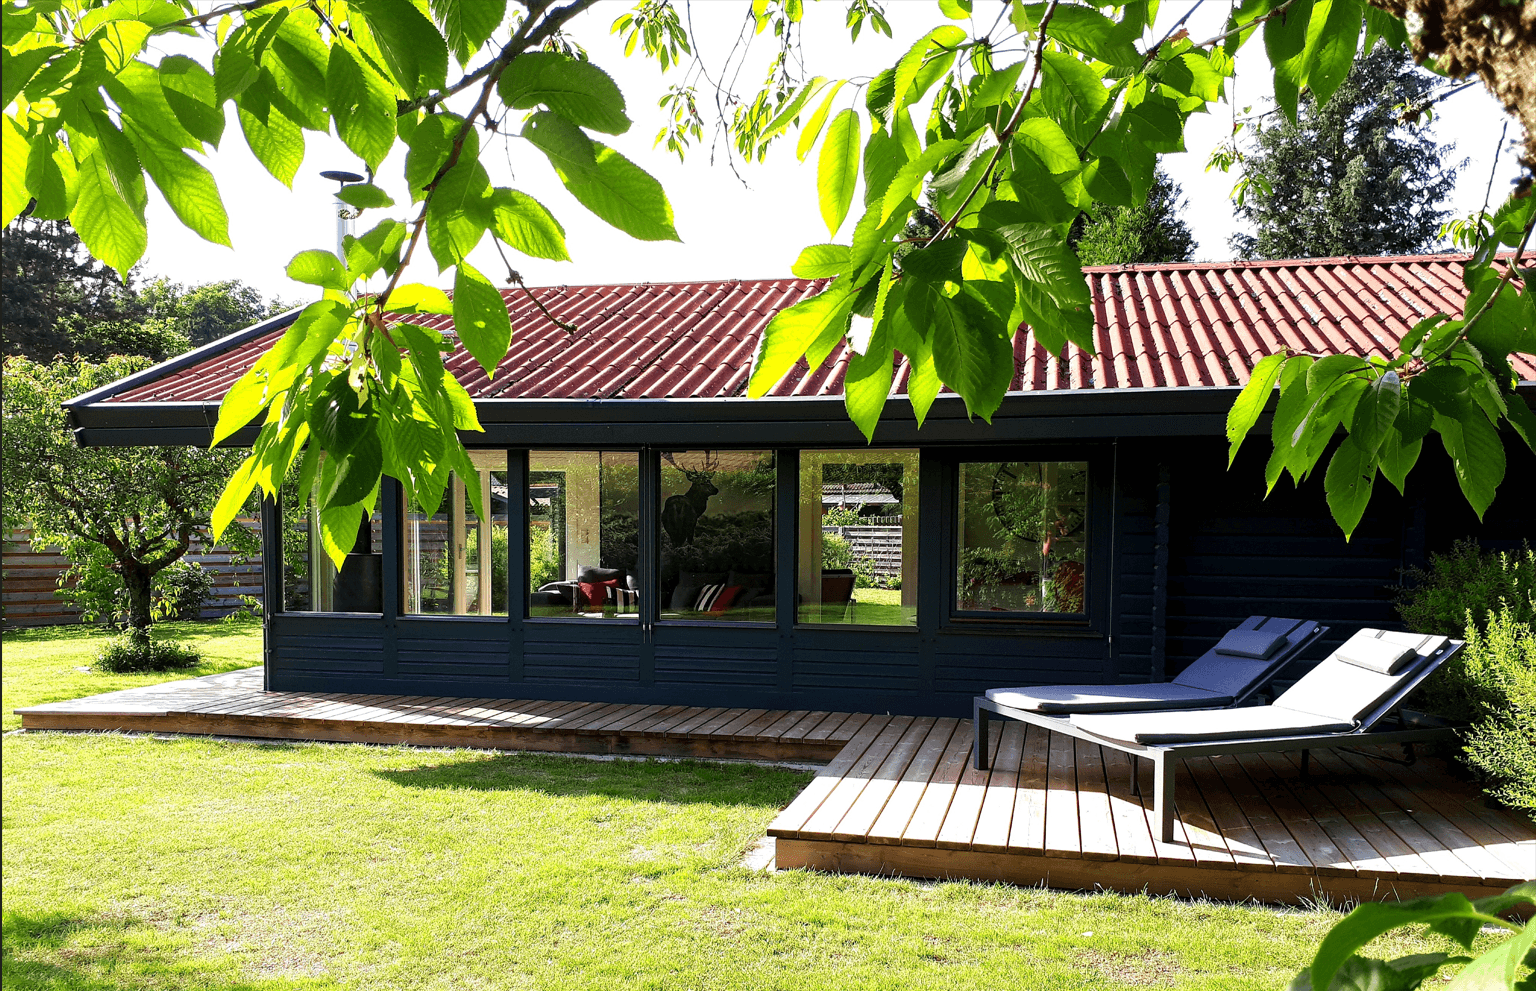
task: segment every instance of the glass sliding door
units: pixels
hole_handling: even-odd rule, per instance
[[[382,517],[377,506],[369,519],[360,523],[355,534],[338,535],[337,542],[350,549],[340,570],[325,549],[317,500],[313,492],[302,497],[291,480],[282,491],[283,610],[289,612],[356,612],[377,613],[382,611]]]
[[[917,625],[918,457],[917,450],[861,450],[853,451],[802,451],[799,456],[797,622],[804,624],[847,624],[889,626]]]
[[[632,451],[530,451],[529,455],[527,544],[529,564],[528,615],[534,618],[614,619],[633,621],[637,619],[641,583],[637,572],[639,512],[639,455]]]
[[[477,471],[468,479],[454,473],[438,513],[426,518],[410,507],[404,515],[404,573],[403,577],[404,613],[419,615],[506,615],[508,597],[508,558],[506,453],[502,451],[469,451],[470,459]],[[469,487],[477,489],[489,518],[477,517]]]
[[[659,592],[660,619],[717,622],[774,622],[776,607],[775,579],[774,518],[776,467],[773,451],[698,450],[665,452],[660,455],[659,532]]]

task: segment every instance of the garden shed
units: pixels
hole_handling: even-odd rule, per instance
[[[568,700],[961,715],[979,691],[1004,684],[1163,681],[1249,614],[1307,617],[1331,625],[1334,644],[1361,625],[1393,627],[1392,591],[1404,571],[1463,536],[1505,548],[1536,532],[1536,457],[1514,444],[1502,493],[1482,522],[1466,506],[1444,454],[1429,443],[1405,497],[1379,483],[1364,521],[1348,543],[1328,515],[1319,479],[1264,497],[1265,437],[1256,435],[1228,471],[1224,415],[1257,358],[1284,348],[1314,353],[1382,353],[1422,316],[1463,303],[1460,255],[1088,268],[1097,315],[1098,354],[1047,355],[1026,332],[1015,338],[1015,380],[991,424],[968,418],[959,397],[941,393],[921,430],[904,395],[912,368],[899,364],[883,421],[870,445],[843,413],[844,350],[813,370],[802,362],[761,401],[744,398],[757,337],[776,311],[820,290],[822,282],[792,279],[547,287],[504,292],[515,333],[509,354],[489,377],[461,347],[445,359],[475,401],[485,432],[465,435],[477,473],[455,480],[437,515],[421,517],[390,484],[340,575],[320,552],[303,496],[265,505],[265,678],[269,690]],[[80,444],[207,444],[223,392],[282,335],[288,313],[70,402]],[[1536,362],[1517,355],[1522,395],[1536,395]],[[409,318],[452,336],[450,317]],[[479,487],[489,519],[476,519],[468,487]],[[578,327],[568,334],[539,310]]]

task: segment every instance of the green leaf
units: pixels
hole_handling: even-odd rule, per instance
[[[845,408],[850,419],[871,443],[890,390],[894,374],[890,325],[888,321],[878,321],[873,329],[870,342],[864,353],[853,352],[850,356],[845,376],[844,391]]]
[[[1463,417],[1471,408],[1470,385],[1466,372],[1457,366],[1446,364],[1437,364],[1430,367],[1408,382],[1407,391],[1415,399],[1425,402],[1438,413],[1454,420]]]
[[[1066,52],[1048,51],[1042,54],[1042,69],[1038,105],[1050,119],[1055,120],[1078,147],[1082,148],[1099,129],[1109,108],[1109,92],[1099,74],[1080,60]]]
[[[895,66],[881,71],[869,82],[865,97],[865,105],[870,114],[871,119],[883,127],[891,121],[891,110],[894,100]],[[803,160],[809,145],[803,135],[801,141],[804,150],[800,150],[799,157]],[[831,101],[828,97],[819,112],[824,120],[827,107]],[[820,124],[819,120],[816,126],[819,130]],[[815,142],[813,136],[809,142]]]
[[[1401,493],[1405,493],[1406,478],[1416,463],[1421,453],[1423,442],[1422,435],[1411,440],[1405,437],[1400,429],[1395,425],[1387,433],[1377,453],[1377,459],[1382,475]]]
[[[922,189],[929,173],[934,171],[942,162],[966,149],[966,143],[955,140],[939,140],[928,146],[921,155],[904,165],[896,172],[883,196],[881,217],[879,223],[883,226],[906,198],[915,197]]]
[[[121,195],[102,154],[99,150],[89,155],[79,166],[77,200],[69,218],[71,224],[93,256],[114,269],[126,280],[132,268],[140,260],[147,246],[147,232],[143,218]]]
[[[264,122],[242,104],[238,113],[243,134],[251,151],[272,176],[290,188],[304,157],[304,140],[302,130],[281,112],[272,109]]]
[[[808,102],[828,84],[827,77],[816,76],[801,86],[796,94],[763,130],[762,135],[766,138],[779,133],[798,117]]]
[[[1305,46],[1301,57],[1305,83],[1312,91],[1319,106],[1325,104],[1347,75],[1354,62],[1361,31],[1363,11],[1361,0],[1316,0],[1307,26]]]
[[[213,106],[219,107],[227,100],[240,96],[261,78],[261,68],[245,45],[232,42],[223,46],[216,52],[214,62],[215,100]]]
[[[431,182],[446,162],[451,149],[453,138],[462,123],[462,119],[446,114],[426,115],[406,140],[409,149],[405,165],[405,176],[412,193],[412,202],[418,202],[425,197],[425,186]],[[465,145],[467,150],[472,142],[478,152],[478,139],[472,128]]]
[[[930,297],[931,341],[935,369],[941,380],[962,397],[969,413],[988,422],[1001,403],[1014,374],[1012,336],[1004,322],[984,306],[966,306],[965,297],[949,298],[931,289],[910,291],[909,297],[924,293]],[[915,316],[909,307],[907,317],[915,323]]]
[[[229,525],[244,506],[254,486],[254,475],[258,459],[254,454],[245,459],[223,489],[211,514],[210,524],[215,542],[219,540]]]
[[[471,145],[466,141],[464,152],[457,163],[440,180],[427,209],[426,230],[429,248],[441,272],[466,257],[477,245],[493,221],[491,188],[488,175],[476,156],[470,155]]]
[[[861,128],[859,114],[850,108],[839,113],[832,121],[818,161],[818,196],[821,215],[831,235],[835,236],[847,215],[858,180],[861,148]]]
[[[1480,409],[1472,407],[1458,420],[1437,413],[1434,424],[1453,459],[1454,470],[1463,494],[1481,521],[1493,500],[1506,469],[1505,451],[1497,431]]]
[[[571,258],[566,247],[564,229],[552,215],[534,198],[516,190],[505,188],[497,188],[492,191],[491,202],[494,232],[501,241],[529,256],[557,261],[567,261]]]
[[[56,45],[30,49],[12,56],[9,48],[0,48],[0,109],[8,109],[16,98],[50,58],[65,51]]]
[[[486,42],[505,17],[506,0],[431,0],[431,10],[444,28],[448,44],[461,66],[466,65],[470,59]]]
[[[1528,921],[1521,931],[1477,957],[1460,972],[1448,987],[1447,991],[1502,991],[1514,987],[1514,982],[1522,963],[1530,964],[1526,957],[1536,943],[1536,925]]]
[[[362,15],[395,81],[410,95],[417,96],[445,85],[447,70],[447,45],[435,25],[411,3],[397,0],[352,0],[348,9]]]
[[[1022,121],[1015,133],[1015,141],[1028,150],[1054,175],[1078,171],[1081,166],[1077,150],[1059,124],[1046,117],[1033,117]]]
[[[972,0],[939,0],[940,10],[945,16],[955,20],[965,20],[970,18],[972,9]]]
[[[802,128],[797,144],[797,158],[803,161],[819,137],[834,100],[840,90],[845,84],[846,80],[839,80],[831,88],[816,110]]]
[[[393,146],[396,137],[395,120],[396,107],[391,88],[386,80],[350,53],[345,43],[331,45],[326,81],[326,89],[337,133],[344,143],[364,161],[372,171],[376,171]]]
[[[293,280],[343,292],[350,288],[346,267],[333,253],[317,249],[309,249],[295,255],[286,268],[286,274]]]
[[[966,31],[953,25],[940,25],[914,43],[895,66],[893,82],[893,112],[898,112],[904,106],[921,99],[922,91],[913,92],[914,85],[926,64],[935,60],[929,58],[929,52],[935,49],[948,52],[948,57],[952,62],[954,49],[966,40]]]
[[[917,424],[920,429],[942,385],[934,366],[931,344],[909,319],[904,306],[890,307],[888,311],[892,326],[894,345],[907,360],[909,367],[907,386],[907,394],[913,409]]]
[[[1362,518],[1371,496],[1376,469],[1373,457],[1356,445],[1351,434],[1341,441],[1329,463],[1324,480],[1325,492],[1330,511],[1348,541]]]
[[[73,156],[56,141],[40,136],[32,140],[26,164],[25,184],[28,192],[36,198],[30,216],[39,219],[66,219],[73,208],[78,194],[78,170]]]
[[[344,251],[350,276],[354,281],[359,278],[365,278],[381,268],[392,277],[399,266],[401,248],[405,240],[407,231],[405,225],[393,219],[385,219],[360,237],[354,238],[350,236],[344,238]]]
[[[1354,442],[1366,456],[1374,457],[1398,418],[1402,395],[1401,383],[1396,372],[1388,370],[1373,382],[1368,390],[1361,395],[1349,425],[1349,433]]]
[[[1257,421],[1272,395],[1275,383],[1288,356],[1282,352],[1265,356],[1255,365],[1248,381],[1228,412],[1226,428],[1226,435],[1229,442],[1229,469],[1248,433]]]
[[[164,58],[159,65],[159,82],[164,99],[177,120],[186,131],[201,141],[218,147],[226,123],[222,107],[218,100],[214,77],[196,61],[186,56],[172,55]]]
[[[1078,258],[1068,247],[1054,228],[1041,224],[1021,224],[999,228],[997,232],[1007,240],[1015,263],[1023,277],[1042,286],[1053,298],[1063,305],[1088,307],[1091,303],[1091,297]]]
[[[454,325],[460,340],[489,376],[493,375],[496,365],[506,356],[512,333],[506,302],[499,291],[482,275],[466,262],[460,262],[456,270],[453,301]]]
[[[791,270],[796,277],[807,279],[829,278],[841,274],[848,265],[849,257],[849,250],[847,246],[838,244],[821,244],[809,246],[802,250]]]
[[[1264,25],[1264,41],[1267,57],[1274,71],[1273,81],[1276,101],[1294,125],[1297,119],[1297,108],[1300,90],[1305,81],[1305,64],[1303,56],[1305,49],[1308,23],[1311,18],[1314,0],[1294,0],[1281,14],[1266,21]]]
[[[140,161],[182,223],[207,241],[229,247],[228,218],[212,174],[178,147],[155,133],[138,127],[136,121],[124,117],[124,129],[138,155]]]
[[[0,226],[8,226],[26,207],[32,198],[27,187],[26,176],[30,148],[28,137],[12,117],[6,114],[0,127]]]
[[[1098,201],[1113,205],[1129,207],[1136,203],[1136,191],[1127,173],[1116,160],[1107,156],[1098,156],[1083,170],[1082,179],[1086,190]]]
[[[1113,66],[1140,68],[1144,57],[1121,33],[1116,23],[1098,11],[1091,8],[1074,4],[1062,4],[1057,7],[1047,27],[1047,34],[1055,40]],[[1031,5],[1037,19],[1043,15],[1044,4]]]
[[[390,312],[449,314],[453,313],[453,304],[447,295],[440,289],[418,283],[412,283],[399,286],[389,295],[386,308]]]
[[[568,190],[574,197],[602,220],[640,240],[680,240],[674,226],[673,211],[659,183],[615,150],[588,138],[576,127],[552,112],[539,112],[529,119],[522,134],[544,153]]]
[[[203,143],[183,127],[170,106],[156,70],[142,61],[132,61],[114,77],[109,77],[105,88],[124,116],[133,118],[141,129],[152,131],[178,147],[203,151]]]
[[[1450,893],[1436,898],[1424,898],[1403,902],[1370,902],[1359,905],[1342,921],[1334,925],[1324,938],[1309,969],[1312,985],[1316,988],[1329,988],[1339,967],[1365,945],[1390,930],[1414,924],[1434,924],[1448,920],[1465,919],[1480,923],[1494,921],[1492,917],[1480,914],[1464,894]]]
[[[958,282],[962,278],[961,265],[969,247],[966,241],[957,237],[950,237],[910,251],[901,258],[901,270],[903,275],[938,285],[948,282]]]
[[[336,195],[343,202],[360,209],[383,208],[394,205],[394,200],[385,191],[370,183],[354,183],[343,187]]]
[[[611,134],[624,134],[631,126],[622,94],[610,76],[595,65],[556,52],[526,52],[515,57],[499,80],[499,92],[505,104],[516,109],[528,109],[542,105],[574,124]]]
[[[817,341],[830,334],[841,336],[847,325],[854,300],[846,280],[840,278],[821,293],[776,313],[764,330],[758,344],[748,384],[748,395],[753,398],[761,398],[784,377]]]

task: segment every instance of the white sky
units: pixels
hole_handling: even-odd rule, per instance
[[[668,86],[681,81],[681,69],[662,75],[653,61],[623,56],[620,39],[608,33],[611,22],[632,5],[630,0],[607,0],[571,22],[570,32],[617,81],[635,125],[626,135],[600,137],[659,179],[670,198],[682,243],[636,241],[598,221],[565,192],[542,155],[521,139],[490,139],[482,156],[495,185],[510,185],[538,198],[564,225],[573,263],[512,257],[528,285],[680,281],[721,278],[785,277],[801,246],[829,240],[816,205],[814,152],[803,164],[794,158],[794,135],[776,145],[763,164],[737,164],[744,185],[721,160],[711,166],[707,150],[693,150],[685,163],[651,143],[664,120],[656,102]],[[291,192],[269,176],[247,150],[232,110],[221,149],[210,162],[229,213],[233,250],[210,244],[183,228],[157,194],[151,194],[149,248],[141,272],[189,284],[235,278],[289,301],[313,299],[314,289],[288,280],[283,270],[294,253],[311,247],[334,248],[335,226],[331,206],[335,184],[318,177],[323,169],[364,170],[338,139],[306,132],[306,156]],[[944,20],[931,0],[885,0],[894,41],[867,29],[853,46],[843,26],[843,3],[807,3],[804,48],[805,72],[833,77],[869,76],[892,64],[918,35]],[[1227,240],[1236,227],[1228,195],[1234,176],[1203,171],[1210,149],[1231,130],[1230,111],[1192,117],[1186,132],[1187,153],[1164,157],[1164,166],[1183,187],[1189,204],[1185,217],[1198,238],[1197,259],[1231,258]],[[1433,128],[1438,139],[1455,143],[1454,159],[1468,157],[1450,205],[1457,216],[1480,208],[1501,127],[1507,117],[1480,85],[1441,103]],[[744,0],[695,0],[691,11],[703,55],[712,72],[723,63],[747,6]],[[1240,56],[1236,106],[1259,105],[1271,92],[1258,38]],[[394,211],[367,211],[361,221],[363,230],[389,214],[406,220],[401,156],[385,161],[377,181],[398,200]],[[1220,32],[1228,0],[1206,0],[1187,24],[1197,41]],[[772,41],[760,37],[736,89],[747,96],[756,90]],[[506,273],[487,237],[470,261],[498,285]],[[407,280],[445,285],[423,244]],[[1507,145],[1494,180],[1493,205],[1500,203],[1517,171]],[[1159,23],[1164,26],[1186,13],[1197,0],[1164,0]],[[989,27],[998,4],[977,0],[978,22]],[[846,106],[851,86],[839,98]]]

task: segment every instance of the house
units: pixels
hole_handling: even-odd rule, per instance
[[[459,347],[446,361],[475,400],[485,433],[466,435],[477,475],[455,480],[440,512],[424,518],[386,484],[378,514],[339,576],[318,549],[313,518],[299,498],[264,508],[267,561],[266,595],[266,685],[281,690],[962,714],[977,691],[1004,684],[1164,680],[1250,613],[1307,617],[1331,624],[1336,642],[1360,625],[1393,626],[1392,593],[1402,571],[1463,536],[1502,548],[1536,532],[1536,457],[1514,444],[1502,493],[1481,523],[1463,501],[1444,453],[1429,443],[1405,499],[1380,483],[1361,527],[1347,543],[1327,513],[1319,478],[1264,498],[1265,424],[1227,470],[1224,416],[1257,358],[1285,347],[1311,352],[1381,353],[1426,313],[1462,306],[1461,256],[1429,256],[1090,268],[1100,354],[1047,355],[1025,332],[1016,337],[1014,384],[991,423],[968,419],[958,397],[941,395],[921,430],[903,396],[910,368],[900,365],[873,445],[845,417],[841,395],[846,350],[814,370],[800,364],[761,401],[743,397],[758,334],[776,311],[818,291],[821,283],[795,279],[533,288],[532,296],[576,333],[554,326],[522,290],[505,293],[515,332],[512,349],[490,377]],[[289,313],[71,401],[69,408],[82,444],[208,443],[222,393],[283,333]],[[894,527],[896,587],[861,588],[821,520],[825,506],[873,503]],[[1516,365],[1526,396],[1536,392],[1536,362],[1523,356]],[[469,487],[485,495],[490,519],[475,518]],[[411,317],[451,334],[449,317]]]

